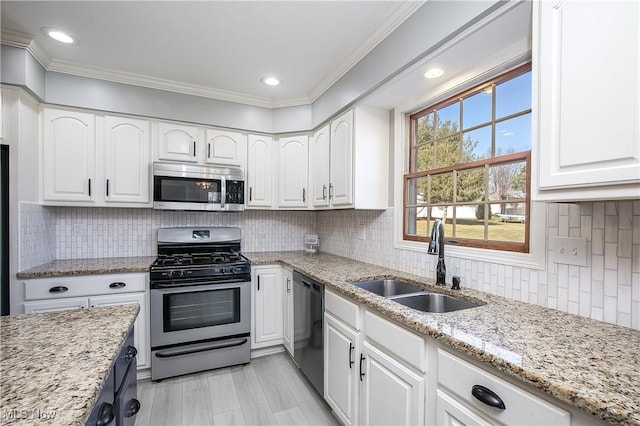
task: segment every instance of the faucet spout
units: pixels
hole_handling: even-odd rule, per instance
[[[434,222],[428,248],[428,254],[438,255],[438,262],[436,268],[436,285],[445,286],[446,268],[444,258],[444,224],[442,220],[436,219]]]

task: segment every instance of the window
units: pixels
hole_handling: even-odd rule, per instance
[[[404,196],[404,215],[403,236],[404,240],[428,241],[433,219],[444,220],[446,243],[463,246],[529,253],[530,193],[531,105],[531,65],[526,64],[479,86],[410,115],[408,173],[403,176]]]

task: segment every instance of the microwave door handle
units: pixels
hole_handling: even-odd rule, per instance
[[[225,207],[226,197],[226,179],[225,177],[221,177],[221,208],[223,208]]]

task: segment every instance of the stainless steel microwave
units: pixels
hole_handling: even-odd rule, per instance
[[[244,211],[244,170],[239,167],[215,167],[170,163],[154,162],[153,166],[154,186],[153,190],[154,198],[153,209],[170,210],[219,211]]]

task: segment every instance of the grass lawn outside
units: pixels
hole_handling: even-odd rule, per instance
[[[497,241],[524,242],[525,230],[525,224],[514,222],[503,222],[497,217],[492,217],[487,223],[489,239]],[[445,236],[448,238],[456,238],[484,239],[484,221],[480,220],[463,219],[457,221],[454,235],[453,223],[453,219],[448,219],[445,223]],[[428,227],[428,221],[419,219],[417,222],[417,235],[429,236],[431,231]]]

